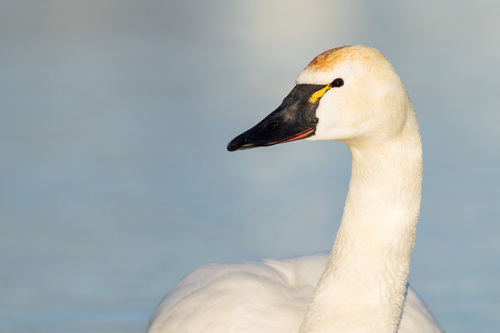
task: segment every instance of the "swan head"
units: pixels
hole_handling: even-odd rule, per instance
[[[335,48],[322,53],[313,59],[305,69],[298,75],[295,86],[278,108],[253,127],[232,140],[226,148],[230,151],[266,146],[303,139],[314,140],[335,140],[342,141],[349,145],[364,144],[362,145],[379,144],[400,134],[412,107],[403,84],[387,59],[376,49],[360,45]]]

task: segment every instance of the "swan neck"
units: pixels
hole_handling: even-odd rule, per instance
[[[327,265],[316,291],[301,328],[301,333],[310,332],[397,332],[402,312],[405,295],[411,255],[413,249],[421,195],[422,167],[422,152],[416,119],[410,119],[398,137],[376,146],[350,146],[352,157],[352,173],[342,221]]]

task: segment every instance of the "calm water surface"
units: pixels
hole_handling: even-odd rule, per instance
[[[424,181],[422,210],[410,279],[448,332],[495,331],[500,327],[500,271],[499,177],[500,147],[499,125],[500,27],[497,2],[483,0],[460,4],[450,1],[425,1],[413,4],[396,1],[261,1],[158,1],[2,1],[0,9],[0,332],[142,332],[159,299],[191,268],[210,261],[292,256],[331,248],[342,212],[350,168],[349,151],[339,142],[304,142],[230,154],[224,150],[228,141],[274,109],[293,86],[296,74],[318,53],[334,46],[359,43],[376,46],[391,60],[410,92],[419,118],[424,147]]]

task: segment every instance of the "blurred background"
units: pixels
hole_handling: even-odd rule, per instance
[[[409,279],[448,332],[495,331],[500,327],[500,177],[499,90],[500,26],[498,1],[457,2],[449,0],[424,0],[420,2],[352,0],[157,1],[105,0],[67,1],[0,0],[0,332],[143,332],[154,308],[167,291],[190,269],[210,261],[241,260],[291,256],[331,249],[341,216],[350,173],[350,155],[344,144],[332,142],[302,142],[230,154],[225,148],[228,141],[275,109],[293,86],[296,75],[316,54],[336,46],[360,43],[378,48],[390,59],[410,93],[419,119],[424,148],[424,176],[422,210]]]

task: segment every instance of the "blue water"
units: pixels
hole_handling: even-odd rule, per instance
[[[497,331],[500,326],[500,202],[500,136],[499,132],[500,22],[497,15],[500,3],[485,0],[463,3],[451,1],[302,1],[157,1],[0,1],[0,332],[141,332],[164,293],[191,268],[210,261],[298,255],[331,248],[340,217],[348,183],[350,163],[348,151],[340,142],[304,142],[236,153],[225,152],[227,142],[274,109],[293,86],[296,74],[318,53],[334,46],[359,43],[377,47],[392,61],[412,97],[419,119],[424,147],[424,180],[422,209],[410,279],[448,332]]]

